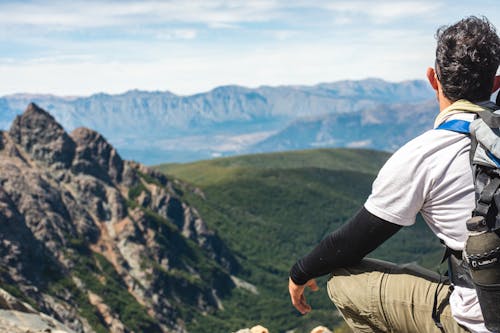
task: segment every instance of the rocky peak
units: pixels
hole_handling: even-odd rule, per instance
[[[77,333],[110,332],[169,332],[186,333],[185,321],[191,317],[184,314],[187,308],[206,313],[215,309],[222,309],[221,297],[227,295],[235,286],[230,277],[238,268],[236,260],[216,233],[209,229],[197,212],[185,199],[180,182],[173,182],[166,176],[137,163],[122,160],[116,150],[97,132],[84,128],[75,129],[70,136],[48,113],[31,103],[25,113],[17,117],[9,132],[0,133],[0,216],[0,286],[14,292],[16,297],[29,300],[36,308],[48,314]],[[0,308],[6,307],[0,295]],[[2,332],[2,318],[0,313],[0,332]]]
[[[75,152],[75,144],[62,127],[50,114],[40,108],[36,104],[31,103],[23,114],[16,117],[9,131],[10,136],[14,142],[22,147],[33,159],[58,168],[65,168],[71,165]]]
[[[124,163],[116,150],[107,141],[102,135],[92,130],[85,128],[77,128],[70,134],[76,145],[76,154],[72,168],[75,173],[84,173],[89,174],[106,181],[111,181],[119,184],[122,180],[122,175],[124,168]]]

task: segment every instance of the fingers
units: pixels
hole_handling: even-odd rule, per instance
[[[301,314],[305,314],[309,313],[312,309],[310,305],[308,304],[304,295],[304,292],[306,285],[314,291],[319,289],[315,280],[314,279],[310,280],[304,285],[297,285],[289,278],[289,291],[291,299],[293,305]]]
[[[305,314],[309,312],[311,309],[309,305],[307,303],[303,293],[306,285],[298,285],[293,282],[290,277],[289,282],[289,290],[291,301],[293,305],[301,314]]]
[[[304,296],[305,295],[301,295],[299,303],[295,306],[297,310],[299,310],[300,313],[304,315],[305,314],[309,313],[312,309],[310,305],[307,302]]]
[[[295,308],[303,315],[309,313],[312,309],[311,307],[307,302],[304,295],[302,294],[298,295],[295,296],[297,297],[292,297],[292,303]]]
[[[312,279],[311,281],[310,279],[306,285],[313,291],[318,291],[319,289],[318,285],[317,284],[315,279]]]

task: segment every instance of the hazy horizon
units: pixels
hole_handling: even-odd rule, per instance
[[[370,80],[381,80],[390,83],[399,83],[415,81],[426,81],[423,79],[408,79],[396,81],[387,80],[375,77],[366,77],[368,78],[356,79],[345,79],[328,82],[321,82],[310,84],[293,84],[271,85],[259,85],[254,87],[236,84],[228,84],[214,87],[208,90],[196,92],[189,94],[178,94],[168,90],[150,90],[134,88],[119,92],[113,93],[109,93],[102,91],[97,91],[89,94],[75,95],[61,95],[50,93],[33,93],[28,91],[18,92],[2,95],[0,95],[0,98],[6,98],[20,96],[56,97],[71,100],[73,99],[90,97],[96,95],[103,94],[116,96],[117,95],[122,95],[133,92],[154,93],[169,93],[179,97],[190,97],[201,94],[205,94],[216,89],[227,87],[238,87],[246,89],[257,89],[267,87],[273,88],[286,87],[313,87],[325,84],[333,84],[343,82],[360,82]]]

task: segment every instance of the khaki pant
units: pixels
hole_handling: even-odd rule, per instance
[[[452,317],[448,300],[449,294],[449,284],[439,284],[439,275],[416,265],[399,265],[372,259],[364,259],[359,265],[335,270],[327,284],[328,294],[339,310],[348,324],[354,332],[420,332],[424,333],[435,332],[468,332],[468,330],[458,325]],[[443,326],[442,331],[437,327],[432,318],[435,293],[438,288],[437,307],[440,321]]]

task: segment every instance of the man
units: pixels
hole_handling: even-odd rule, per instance
[[[469,161],[470,139],[467,135],[445,130],[433,129],[414,139],[397,151],[384,165],[373,184],[372,192],[364,206],[350,221],[328,236],[310,253],[295,264],[290,271],[289,290],[293,305],[303,314],[312,311],[304,296],[304,288],[318,289],[314,278],[325,274],[333,273],[327,284],[328,294],[354,332],[489,332],[485,327],[475,290],[459,284],[452,288],[447,284],[443,285],[437,274],[417,266],[399,266],[390,263],[362,258],[405,226],[412,225],[419,211],[434,233],[451,249],[457,252],[462,250],[467,237],[466,222],[474,207],[474,185]],[[494,28],[486,18],[469,17],[453,25],[438,29],[435,68],[427,69],[427,77],[437,96],[440,111],[434,127],[453,119],[472,121],[476,113],[484,109],[475,103],[489,100],[491,92],[498,89],[500,78],[495,76],[500,62],[500,40]]]

